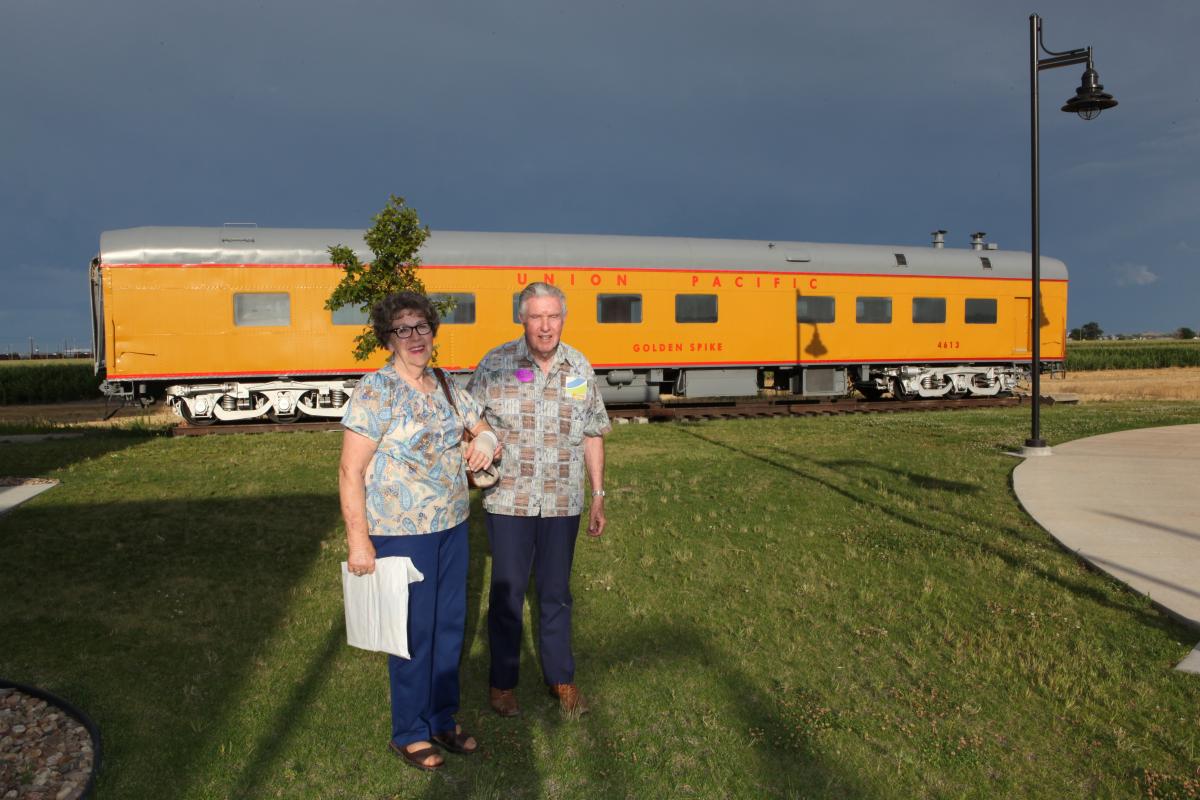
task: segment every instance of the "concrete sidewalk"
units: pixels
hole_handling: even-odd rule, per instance
[[[0,516],[19,505],[43,492],[53,488],[60,483],[56,480],[51,481],[24,483],[13,485],[0,484]]]
[[[1015,469],[1013,480],[1015,493],[1026,511],[1066,548],[1145,595],[1171,615],[1200,631],[1200,424],[1117,432],[1056,445],[1050,457],[1029,457]],[[1200,674],[1200,645],[1177,668]]]

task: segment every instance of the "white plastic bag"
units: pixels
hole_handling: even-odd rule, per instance
[[[410,658],[407,635],[409,583],[423,581],[423,575],[418,571],[410,558],[405,556],[376,558],[374,573],[358,576],[349,573],[347,561],[341,563],[347,637],[348,645],[366,650],[386,652],[406,659]]]

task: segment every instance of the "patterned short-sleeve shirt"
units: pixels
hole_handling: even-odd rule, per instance
[[[428,396],[407,385],[391,363],[377,371],[363,376],[354,392],[342,420],[343,426],[378,443],[366,473],[366,512],[370,535],[404,535],[427,534],[451,528],[468,519],[469,499],[461,450],[462,430],[477,427],[481,418],[480,409],[473,397],[450,380],[446,382],[455,395],[457,411],[452,408],[440,386]]]
[[[484,493],[484,508],[491,513],[519,516],[569,516],[582,514],[584,474],[583,441],[585,436],[601,436],[612,430],[590,363],[579,351],[560,342],[550,370],[545,374],[534,362],[523,337],[493,349],[480,362],[467,387],[482,408],[484,417],[495,431],[503,449],[498,482]]]

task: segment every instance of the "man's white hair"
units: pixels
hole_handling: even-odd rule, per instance
[[[525,319],[528,301],[536,297],[554,297],[560,302],[563,318],[567,313],[567,304],[565,295],[557,286],[544,282],[535,282],[526,286],[519,295],[518,304],[518,315],[521,320]]]

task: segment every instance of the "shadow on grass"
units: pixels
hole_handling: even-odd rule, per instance
[[[102,432],[88,433],[80,437],[32,442],[0,443],[0,475],[26,477],[47,477],[51,473],[77,463],[102,457],[143,443],[157,434],[141,431],[110,430]]]
[[[815,462],[821,466],[831,469],[855,469],[875,471],[902,478],[918,489],[949,492],[957,494],[979,494],[980,488],[974,485],[903,470],[891,469],[871,461],[855,459],[843,459]]]
[[[795,693],[764,685],[765,677],[746,672],[737,653],[726,649],[727,642],[711,637],[688,625],[648,625],[624,631],[599,654],[588,654],[587,658],[637,664],[633,671],[621,675],[619,686],[642,686],[637,679],[638,674],[660,675],[658,681],[670,681],[670,675],[703,672],[711,689],[696,699],[683,694],[680,702],[670,704],[673,686],[661,685],[632,711],[646,722],[641,735],[666,744],[673,757],[712,759],[707,771],[717,776],[713,787],[691,787],[695,793],[716,790],[720,796],[743,794],[748,787],[760,796],[797,797],[819,796],[869,798],[875,794],[849,773],[819,756],[794,702]],[[702,717],[708,711],[720,714],[720,726],[734,731],[733,739],[723,740],[716,753],[689,753],[687,741],[670,723],[671,718]],[[638,796],[638,786],[617,784],[611,796]],[[591,720],[587,724],[597,727],[596,734],[602,737],[613,734]],[[672,764],[646,765],[645,769],[670,768]],[[669,722],[664,725],[651,722],[656,715]],[[596,773],[598,765],[589,761],[589,768]],[[633,741],[633,749],[646,743]]]
[[[430,798],[473,796],[502,798],[540,796],[591,797],[693,796],[838,797],[871,798],[873,790],[819,754],[793,696],[765,684],[766,679],[743,671],[739,657],[690,625],[632,625],[606,640],[601,648],[593,649],[586,640],[576,643],[582,686],[595,709],[581,719],[568,719],[541,689],[540,675],[524,676],[520,689],[522,716],[503,720],[489,713],[479,720],[484,757],[452,761],[444,780],[431,781],[418,796]],[[704,735],[685,728],[705,716],[734,735],[709,746]],[[535,751],[538,740],[566,765],[560,773]],[[680,675],[699,676],[701,687],[694,696],[677,685]],[[628,670],[611,671],[612,664],[629,664]],[[587,623],[577,626],[586,638]],[[681,785],[685,778],[699,785]]]
[[[594,648],[589,641],[589,625],[576,604],[575,645],[581,686],[596,710],[577,721],[563,716],[543,685],[536,633],[539,621],[532,577],[526,597],[529,616],[524,630],[518,692],[523,714],[506,720],[495,715],[486,704],[489,664],[485,613],[490,557],[482,512],[477,497],[473,498],[468,596],[469,611],[463,662],[463,710],[459,720],[481,740],[481,756],[464,759],[449,755],[448,770],[402,795],[429,798],[472,796],[502,798],[550,793],[565,796],[638,797],[662,781],[662,770],[671,770],[676,760],[704,762],[680,733],[660,721],[665,718],[696,719],[710,705],[729,716],[722,721],[726,727],[745,734],[722,744],[715,756],[729,774],[695,790],[725,794],[728,782],[766,796],[794,797],[816,795],[870,798],[873,793],[844,771],[821,760],[801,730],[803,721],[789,717],[789,700],[740,667],[740,659],[706,634],[689,625],[631,625]],[[556,751],[571,747],[585,784],[573,784],[574,775],[559,775],[537,752],[537,739]],[[703,697],[676,696],[673,676],[699,671],[705,675]],[[660,748],[661,764],[636,759],[650,744]],[[609,673],[610,665],[636,662],[630,671]],[[692,763],[691,772],[713,772],[702,764]],[[752,730],[760,734],[756,745],[749,746]],[[581,531],[581,546],[591,543]]]
[[[1173,631],[1175,623],[1151,608],[1141,608],[1129,603],[1115,602],[1099,588],[1065,578],[1027,559],[985,540],[966,537],[961,531],[937,524],[931,514],[921,516],[901,511],[896,507],[863,494],[858,494],[829,480],[767,456],[737,447],[681,426],[679,432],[706,443],[781,470],[833,492],[854,503],[874,510],[912,528],[967,542],[1012,567],[1020,567],[1076,595],[1086,597],[1097,604],[1135,616],[1142,624],[1163,631]],[[985,530],[991,528],[1020,540],[1042,544],[1031,532],[1007,526],[998,526],[990,517],[974,518],[962,509],[957,515],[964,520],[977,523]],[[790,459],[828,468],[832,465],[856,465],[857,461],[818,462],[790,452],[781,451]],[[921,481],[932,480],[926,476],[918,476],[913,485],[922,486]],[[900,471],[900,475],[907,479],[910,474]],[[874,463],[865,462],[873,468],[879,468]]]
[[[0,672],[11,679],[50,687],[81,704],[105,732],[105,762],[97,789],[108,796],[153,797],[190,784],[198,764],[212,754],[234,709],[231,703],[256,668],[259,654],[285,627],[294,588],[304,580],[338,518],[337,496],[314,493],[243,498],[45,505],[20,509],[0,519],[0,548],[11,566],[0,574]],[[278,713],[281,720],[309,699],[325,678],[334,648],[342,639],[337,630]],[[269,742],[264,742],[265,757],[241,779],[241,787],[251,795],[271,763]]]
[[[288,742],[287,733],[296,720],[302,719],[319,695],[332,670],[334,661],[346,648],[346,630],[344,623],[332,625],[315,657],[306,665],[304,677],[292,687],[285,701],[278,706],[251,750],[255,755],[249,766],[241,774],[230,797],[251,798],[266,796],[266,784],[277,778],[278,761]],[[380,677],[386,681],[386,672]]]

